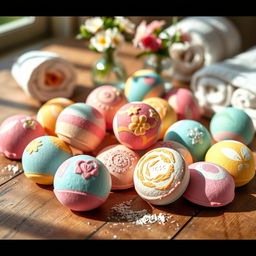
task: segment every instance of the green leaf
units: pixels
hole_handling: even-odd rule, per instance
[[[155,52],[151,51],[145,51],[143,52],[142,52],[137,55],[136,54],[136,58],[139,58],[143,56],[151,54],[155,54]]]
[[[89,39],[93,36],[90,32],[87,31],[83,25],[81,25],[80,28],[81,34],[84,38]]]

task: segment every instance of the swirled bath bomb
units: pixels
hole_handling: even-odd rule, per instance
[[[241,142],[247,145],[250,144],[253,139],[254,135],[254,129],[253,122],[251,118],[244,110],[232,107],[225,107],[224,109],[214,114],[210,122],[210,131],[212,136],[215,141],[228,140],[236,140]]]
[[[26,115],[14,115],[4,120],[0,127],[0,150],[7,158],[14,159],[21,159],[24,150],[27,145],[34,139],[38,137],[46,135],[45,131],[38,121],[34,118]]]
[[[75,103],[65,108],[60,114],[57,119],[56,124],[56,129],[55,131],[58,137],[73,147],[80,150],[84,152],[89,152],[94,150],[102,141],[105,135],[105,120],[102,114],[98,110],[91,106],[87,104],[83,103]]]
[[[60,203],[72,210],[77,211],[88,211],[96,208],[103,204],[107,199],[109,195],[111,188],[111,178],[109,172],[102,162],[94,157],[87,155],[78,155],[74,156],[62,163],[58,169],[54,178],[54,193]]]
[[[66,98],[58,97],[59,98],[54,98],[48,101],[40,107],[39,111],[38,111],[36,119],[40,123],[47,133],[48,134],[53,136],[57,136],[55,132],[56,121],[61,111],[66,107],[75,103],[71,100]]]
[[[150,203],[157,205],[166,205],[175,201],[182,196],[188,185],[189,181],[189,172],[186,165],[184,160],[180,154],[176,151],[172,149],[168,148],[158,148],[150,151],[143,155],[137,164],[134,173],[134,186],[136,191],[142,199],[146,200]]]
[[[194,97],[192,92],[188,89],[184,88],[173,88],[165,95],[164,99],[167,100],[170,105],[175,111],[177,114],[178,120],[189,119],[193,120],[200,121],[201,115],[201,111],[196,98]]]
[[[113,130],[116,137],[120,143],[132,149],[138,150],[145,149],[150,146],[154,144],[158,139],[160,135],[161,129],[161,120],[159,115],[155,109],[149,105],[145,103],[139,102],[132,102],[125,105],[118,110],[114,118],[113,123]]]
[[[112,190],[119,190],[126,189],[130,188],[134,186],[133,181],[133,175],[135,167],[140,157],[137,153],[123,145],[119,144],[115,144],[104,149],[97,155],[97,159],[99,159],[107,168],[110,173],[112,181]]]
[[[255,174],[255,162],[254,157],[251,150],[244,144],[240,142],[233,140],[225,140],[218,142],[209,148],[207,152],[205,157],[205,161],[214,163],[218,164],[226,169],[232,176],[234,180],[236,188],[249,183],[250,180],[252,180]]]
[[[178,142],[185,146],[190,152],[192,156],[194,161],[199,161],[203,160],[205,155],[207,151],[210,147],[211,145],[211,138],[210,134],[206,128],[200,123],[196,121],[192,120],[180,120],[169,127],[165,134],[164,139],[164,141],[169,141],[169,140]]]
[[[157,97],[153,97],[151,98],[150,98],[143,100],[143,102],[148,104],[154,108],[156,109],[160,116],[162,123],[162,127],[160,135],[161,140],[163,138],[166,131],[169,127],[170,126],[177,121],[177,117],[176,113],[173,109],[168,103],[167,101],[161,98]]]
[[[88,96],[85,103],[94,107],[100,112],[101,112],[105,119],[106,123],[106,129],[108,130],[112,130],[113,126],[113,119],[116,112],[119,108],[128,103],[128,102],[123,92],[119,89],[111,85],[103,85],[93,90]]]
[[[171,148],[175,150],[179,153],[181,154],[181,155],[184,159],[187,165],[189,165],[193,163],[193,159],[191,154],[187,148],[181,144],[175,141],[165,141],[159,140],[161,141],[158,141],[152,146],[148,149],[148,151],[152,150],[152,149],[164,147]]]
[[[232,202],[234,198],[235,194],[235,185],[232,176],[228,173],[226,169],[216,164],[207,162],[197,162],[188,166],[190,173],[190,179],[189,184],[186,190],[183,195],[185,198],[193,203],[203,206],[210,207],[219,207],[224,206]]]
[[[22,163],[24,171],[25,176],[30,179],[34,182],[40,184],[49,185],[53,184],[54,176],[59,166],[66,160],[71,157],[72,157],[72,153],[70,147],[63,141],[57,137],[53,136],[43,136],[35,139],[28,144],[23,153],[22,158]]]
[[[143,69],[137,71],[126,80],[124,91],[125,95],[129,102],[137,101],[141,101],[144,99],[154,97],[161,97],[164,93],[164,82],[160,75],[153,71],[148,69]]]

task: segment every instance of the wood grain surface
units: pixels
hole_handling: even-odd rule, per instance
[[[24,176],[21,161],[12,161],[0,154],[0,239],[93,239],[97,240],[108,239],[256,239],[256,178],[246,185],[236,189],[234,202],[224,207],[216,208],[201,207],[189,202],[182,197],[173,203],[166,206],[154,206],[146,202],[139,197],[133,188],[121,191],[112,191],[104,204],[95,210],[84,212],[75,212],[68,209],[58,202],[53,192],[53,187],[35,184]],[[42,49],[58,53],[70,60],[75,66],[78,76],[78,83],[72,98],[75,102],[84,101],[93,87],[90,75],[91,66],[100,56],[96,53],[87,50],[85,42],[72,39],[65,40],[49,40],[42,44],[35,45],[32,49]],[[16,52],[15,54],[0,60],[0,123],[9,116],[17,114],[26,114],[35,116],[41,104],[23,91],[11,76],[10,69],[11,65],[22,52]],[[119,56],[125,65],[129,75],[143,67],[143,60],[134,58],[139,51],[127,43],[119,52]],[[117,213],[116,208],[122,204],[126,205],[126,217],[141,212],[156,216],[163,215],[165,222],[141,224],[136,223],[133,219],[121,218]],[[256,138],[249,146],[256,157]],[[7,165],[17,166],[14,172],[7,169]],[[108,134],[108,140],[115,142],[114,134]],[[202,123],[208,128],[209,120],[203,118]],[[189,87],[177,81],[175,87]]]

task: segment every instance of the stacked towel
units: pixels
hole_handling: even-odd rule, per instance
[[[52,98],[59,97],[64,97],[69,98],[73,93],[75,86],[77,77],[76,72],[73,66],[69,61],[58,55],[54,53],[45,51],[29,51],[20,56],[17,60],[13,65],[11,71],[13,76],[17,82],[23,89],[26,92],[33,97],[41,102],[45,102]]]
[[[193,91],[195,96],[198,100],[199,104],[202,109],[205,116],[211,117],[216,112],[217,112],[226,106],[232,106],[243,109],[252,117],[256,128],[256,46],[234,57],[221,62],[210,65],[194,73],[191,82],[191,88]]]

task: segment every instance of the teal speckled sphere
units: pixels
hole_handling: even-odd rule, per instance
[[[210,148],[211,144],[211,138],[210,134],[206,128],[200,123],[196,121],[187,119],[185,120],[181,120],[177,122],[170,126],[166,132],[164,137],[164,141],[175,141],[182,144],[183,145],[189,150],[193,158],[194,162],[203,160],[206,153],[209,148]]]
[[[247,145],[250,144],[253,139],[255,130],[254,129],[253,122],[251,118],[244,110],[232,107],[225,107],[224,109],[216,113],[212,118],[210,124],[210,131],[213,139],[217,142],[224,140],[236,140],[241,142]]]

